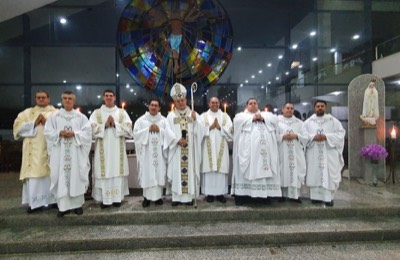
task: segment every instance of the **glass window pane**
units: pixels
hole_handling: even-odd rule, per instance
[[[24,67],[23,48],[19,47],[0,46],[0,83],[24,83]]]
[[[107,47],[33,47],[31,52],[32,54],[32,80],[33,84],[40,83],[61,83],[65,80],[69,83],[79,84],[86,83],[115,83],[115,49]]]

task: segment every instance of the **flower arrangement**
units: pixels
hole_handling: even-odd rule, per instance
[[[380,145],[374,144],[368,144],[361,148],[360,153],[363,157],[373,160],[377,160],[382,158],[386,158],[388,155],[388,153],[384,147]]]

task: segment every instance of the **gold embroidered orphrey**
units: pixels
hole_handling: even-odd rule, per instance
[[[105,177],[105,166],[104,147],[104,143],[103,139],[99,139],[99,149],[101,176],[101,177]],[[119,136],[120,148],[120,163],[119,161],[120,169],[120,176],[124,176],[124,157],[125,153],[124,148],[124,139],[122,135],[120,138]],[[96,109],[95,113],[96,113],[97,122],[98,124],[102,124],[102,118],[101,111],[100,109]],[[123,109],[119,109],[119,123],[122,124],[123,122],[124,116]]]
[[[188,194],[188,185],[189,181],[188,176],[188,166],[189,150],[188,148],[190,144],[189,145],[189,141],[187,138],[188,145],[185,147],[181,146],[181,160],[180,164],[181,174],[181,186],[182,194]],[[174,119],[174,124],[179,124],[181,129],[181,130],[185,130],[188,131],[188,123],[190,122],[194,122],[192,118],[186,115],[187,111],[186,112],[182,114],[178,112],[180,111],[175,110],[174,112],[176,116]]]
[[[220,148],[218,153],[217,162],[217,172],[219,172],[221,165],[224,149],[225,144],[225,140],[223,138],[221,139]],[[206,138],[207,149],[208,157],[210,165],[210,169],[213,169],[213,163],[211,149],[211,143],[210,138],[208,135]],[[223,118],[222,126],[223,128],[226,124],[225,112],[222,116]],[[205,123],[208,127],[210,125],[209,123],[208,116],[207,114],[205,117]]]

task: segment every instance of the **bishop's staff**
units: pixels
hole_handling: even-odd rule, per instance
[[[192,167],[194,175],[194,196],[194,208],[197,208],[197,179],[196,172],[195,153],[195,136],[194,129],[196,121],[193,121],[192,128],[192,136],[193,144],[190,146],[192,150],[191,153],[191,160],[193,164],[192,163],[193,166]],[[193,82],[191,86],[191,106],[192,114],[194,111],[194,100],[193,93],[197,91],[197,83],[195,82]]]

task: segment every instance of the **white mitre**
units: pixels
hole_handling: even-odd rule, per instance
[[[175,83],[172,88],[170,94],[171,98],[174,100],[184,98],[186,98],[187,91],[185,87],[181,84],[179,83]]]

